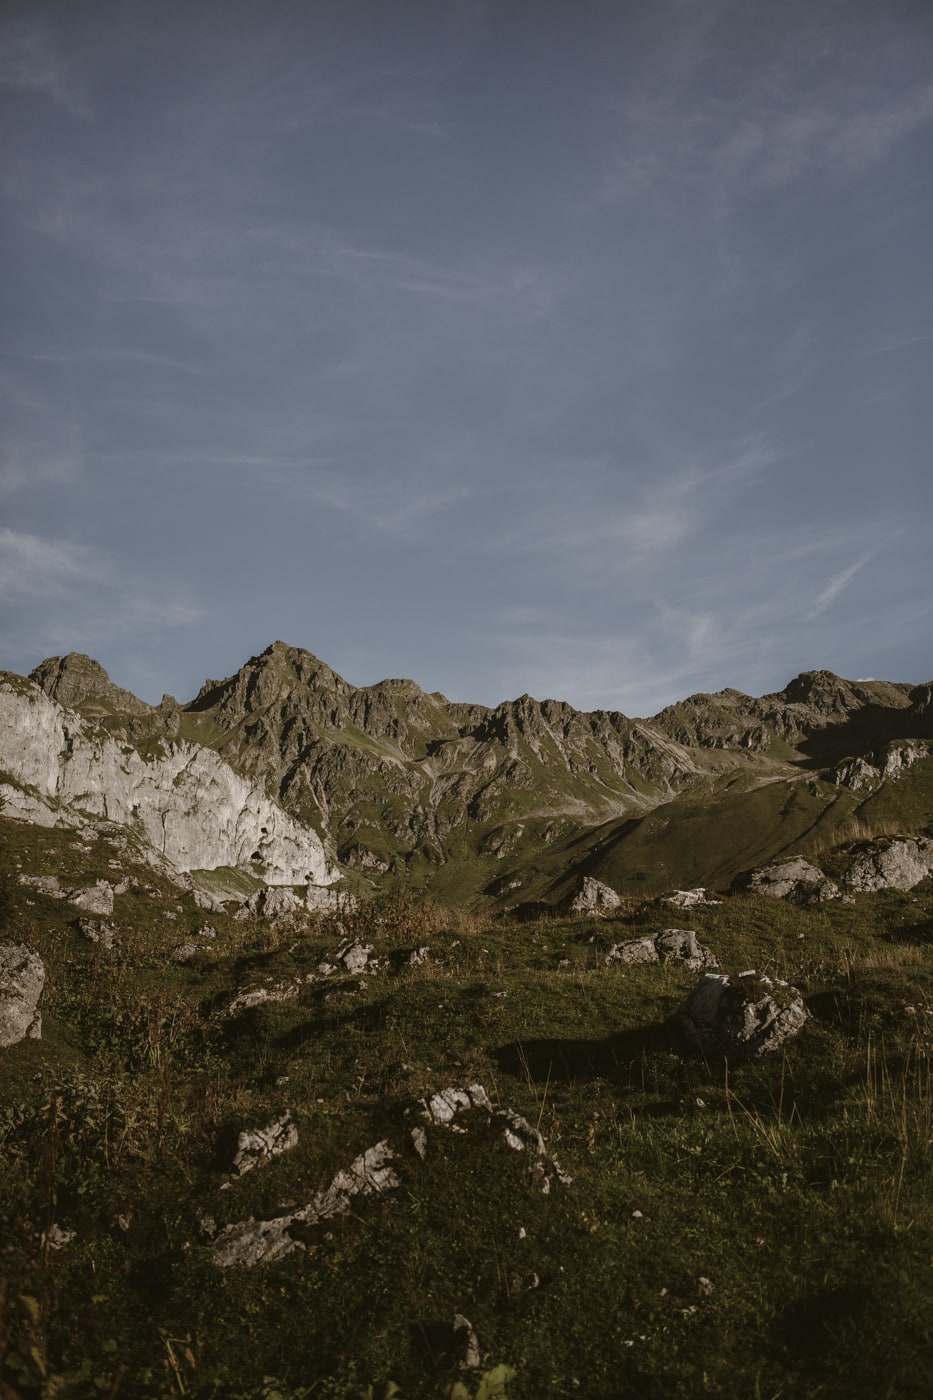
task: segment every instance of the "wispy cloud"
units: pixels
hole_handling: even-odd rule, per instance
[[[815,618],[832,605],[846,589],[850,583],[878,551],[874,548],[843,569],[833,574],[816,597],[808,614],[809,619]]]
[[[47,538],[2,527],[0,531],[0,589],[8,604],[21,603],[39,598],[66,597],[78,586],[102,581],[106,572],[90,549],[75,543]]]
[[[66,61],[53,34],[42,25],[14,18],[0,24],[0,88],[14,91],[36,93],[65,108],[73,116],[83,117],[87,115],[86,102],[72,66]]]

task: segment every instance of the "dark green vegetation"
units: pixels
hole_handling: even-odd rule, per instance
[[[457,1380],[473,1398],[484,1370],[514,1368],[507,1394],[517,1400],[580,1395],[588,1400],[926,1396],[933,1365],[933,1080],[933,883],[804,911],[747,895],[685,913],[634,901],[617,919],[516,922],[446,914],[391,892],[350,918],[312,917],[288,930],[199,912],[191,898],[125,858],[131,886],[114,907],[119,941],[111,953],[77,934],[74,908],[18,885],[17,868],[75,883],[107,871],[112,851],[74,836],[3,821],[2,940],[32,945],[46,963],[42,1037],[0,1052],[0,1197],[4,1400],[43,1396],[442,1397]],[[728,971],[754,967],[789,978],[804,992],[813,1017],[783,1055],[744,1064],[707,1063],[681,1041],[671,1017],[697,975],[672,966],[605,966],[605,944],[675,924],[694,928]],[[307,1231],[306,1251],[250,1270],[218,1270],[202,1222],[272,1217],[309,1200],[355,1157],[382,1138],[396,1149],[401,1187]],[[512,1152],[481,1113],[465,1121],[466,1135],[432,1128],[424,1163],[408,1144],[418,1098],[441,1088],[475,1082],[538,1126],[574,1183],[543,1194],[526,1154]],[[375,946],[379,972],[306,982],[296,1000],[224,1014],[235,991],[303,977],[333,955],[344,931]],[[262,1126],[288,1107],[298,1124],[299,1147],[224,1189],[238,1130]],[[453,1314],[469,1317],[479,1339],[482,1367],[468,1372],[450,1343]],[[172,963],[170,952],[208,919],[217,931],[190,963]],[[46,1245],[53,1226],[76,1233],[64,1249]],[[431,960],[409,967],[406,954],[426,944]]]

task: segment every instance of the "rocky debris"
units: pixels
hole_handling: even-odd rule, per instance
[[[661,902],[673,907],[684,909],[701,906],[720,905],[722,901],[709,898],[704,887],[698,887],[690,890],[676,890],[663,898]]]
[[[563,912],[574,915],[601,916],[610,913],[619,908],[621,901],[620,896],[608,885],[589,876],[583,876],[576,891],[566,899],[561,907]]]
[[[928,743],[918,739],[891,741],[883,750],[865,755],[845,759],[830,773],[830,779],[834,784],[856,790],[873,788],[886,779],[896,780],[918,761],[928,756],[930,749]]]
[[[323,885],[315,884],[310,884],[305,887],[304,904],[307,911],[313,913],[352,912],[358,905],[357,899],[346,891],[335,891]]]
[[[753,893],[781,899],[801,907],[809,907],[824,901],[839,898],[841,894],[839,887],[818,868],[803,858],[797,856],[775,860],[763,866],[739,876],[734,883],[734,887]]]
[[[476,1109],[484,1110],[492,1115],[494,1109],[482,1085],[474,1084],[465,1088],[451,1087],[438,1091],[429,1098],[420,1101],[421,1115],[430,1124],[452,1126],[458,1114]],[[454,1131],[466,1131],[462,1127],[455,1126]]]
[[[390,867],[388,862],[366,847],[356,842],[346,850],[342,857],[345,863],[360,869],[373,871],[377,873],[386,873]]]
[[[97,920],[85,918],[79,918],[74,921],[74,926],[82,937],[88,941],[99,945],[108,951],[113,949],[116,939],[116,929],[112,924],[103,920]]]
[[[305,978],[297,978],[245,989],[237,994],[228,1005],[226,1012],[227,1016],[271,1002],[284,1002],[297,999],[304,985],[316,980],[314,974],[306,974]]]
[[[677,1016],[689,1038],[705,1053],[755,1057],[778,1050],[801,1030],[809,1015],[799,991],[785,982],[750,971],[734,976],[708,972],[697,984],[679,1008]]]
[[[41,1039],[41,1015],[38,1006],[45,980],[45,969],[39,955],[23,944],[0,945],[0,1047],[12,1046],[25,1038]]]
[[[184,942],[174,947],[171,952],[171,960],[178,963],[185,963],[190,961],[197,956],[201,949],[199,946],[191,942]]]
[[[306,911],[304,903],[291,887],[285,886],[268,886],[255,891],[246,902],[245,908],[251,915],[274,919],[285,919]]]
[[[474,1084],[464,1087],[449,1087],[419,1101],[422,1118],[432,1126],[442,1126],[454,1132],[465,1133],[466,1129],[454,1120],[462,1113],[477,1110],[484,1111],[503,1125],[503,1137],[508,1146],[515,1151],[530,1149],[539,1160],[546,1156],[546,1146],[540,1133],[521,1115],[511,1108],[495,1109],[482,1085]],[[550,1190],[552,1174],[562,1185],[570,1185],[573,1179],[563,1172],[555,1158],[546,1163],[540,1160],[533,1163],[533,1170],[542,1177],[541,1188],[546,1194]],[[418,1155],[423,1158],[426,1154],[427,1138],[423,1130],[415,1128],[412,1132],[412,1141]]]
[[[68,901],[88,913],[108,917],[113,913],[114,901],[114,887],[108,881],[99,880],[90,886],[69,891],[66,895]]]
[[[396,1156],[384,1139],[353,1160],[347,1169],[339,1171],[326,1189],[316,1194],[309,1204],[285,1215],[269,1220],[248,1219],[228,1226],[219,1232],[214,1242],[214,1261],[219,1267],[242,1266],[249,1267],[278,1260],[297,1250],[305,1250],[306,1246],[301,1236],[303,1231],[322,1221],[348,1211],[356,1198],[381,1194],[400,1186],[400,1180],[390,1164]]]
[[[53,1223],[47,1232],[43,1232],[40,1238],[41,1246],[57,1251],[67,1247],[76,1239],[77,1235],[75,1230]]]
[[[933,840],[925,837],[912,838],[897,836],[859,844],[852,848],[850,863],[843,880],[844,887],[851,893],[864,893],[885,889],[910,890],[933,873]]]
[[[207,939],[214,940],[217,938],[217,929],[210,923],[201,925],[195,930],[196,936]]]
[[[347,938],[342,941],[335,954],[335,961],[343,971],[349,974],[372,973],[378,969],[378,961],[372,957],[374,950],[371,945],[365,945],[358,941]],[[320,965],[318,970],[321,971],[326,967],[333,971],[338,969],[330,964],[325,963]]]
[[[233,1168],[240,1177],[257,1166],[265,1165],[275,1157],[293,1149],[298,1145],[298,1131],[290,1112],[286,1112],[263,1128],[243,1131],[238,1135],[237,1149],[233,1162]]]
[[[452,1324],[455,1340],[459,1343],[462,1350],[462,1364],[472,1369],[478,1368],[481,1363],[481,1354],[477,1335],[470,1321],[463,1315],[458,1313],[454,1315]]]
[[[700,970],[704,968],[716,968],[718,964],[710,949],[698,942],[696,932],[692,930],[666,929],[660,933],[640,939],[614,944],[605,957],[606,964],[621,963],[635,964],[654,963],[678,963],[692,970]]]
[[[218,895],[195,888],[192,893],[194,901],[197,907],[209,913],[224,913],[227,900]]]
[[[58,878],[50,875],[38,875],[20,874],[17,881],[25,887],[30,888],[47,897],[55,899],[63,899],[67,896],[61,887]]]

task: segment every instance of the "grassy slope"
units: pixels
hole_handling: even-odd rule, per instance
[[[309,986],[298,1001],[223,1019],[216,1012],[239,986],[306,973],[337,946],[341,930],[321,919],[287,934],[211,915],[218,936],[191,965],[171,964],[168,951],[204,920],[192,903],[140,867],[131,871],[140,886],[116,901],[122,945],[112,956],[76,936],[69,906],[8,888],[5,937],[38,947],[48,967],[43,1038],[0,1052],[0,1198],[7,1223],[2,1250],[7,1395],[364,1396],[391,1377],[406,1397],[440,1397],[460,1372],[437,1341],[456,1311],[472,1320],[486,1364],[515,1366],[514,1397],[871,1396],[924,1395],[933,1357],[933,1209],[929,1189],[933,1103],[928,1054],[933,1045],[933,887],[808,912],[745,896],[688,917],[727,969],[754,966],[788,976],[805,991],[814,1016],[785,1057],[747,1065],[708,1064],[681,1044],[668,1021],[696,975],[669,967],[606,967],[601,943],[685,920],[652,906],[613,921],[482,926],[394,902],[362,913],[350,929],[377,945],[383,972]],[[198,1224],[205,1213],[222,1223],[308,1200],[360,1151],[385,1136],[399,1149],[402,1188],[314,1231],[307,1252],[253,1271],[217,1271]],[[542,1195],[524,1160],[479,1122],[465,1136],[433,1131],[425,1164],[406,1151],[407,1111],[423,1093],[473,1080],[538,1123],[574,1184]],[[106,869],[107,849],[78,850],[73,836],[2,822],[6,867],[77,878]],[[237,1128],[263,1123],[290,1106],[301,1133],[297,1151],[221,1191]],[[427,942],[435,955],[427,966],[393,970],[391,955]],[[43,1250],[39,1238],[53,1220],[78,1232],[62,1252]]]

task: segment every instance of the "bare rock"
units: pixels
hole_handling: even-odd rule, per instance
[[[65,892],[61,887],[57,877],[48,875],[36,875],[22,874],[17,877],[20,884],[50,898],[63,900],[66,896]]]
[[[482,1085],[474,1084],[464,1088],[452,1087],[438,1091],[429,1098],[420,1101],[423,1118],[431,1124],[451,1125],[458,1114],[476,1109],[484,1110],[489,1113],[493,1113],[493,1107]]]
[[[265,984],[261,986],[244,989],[233,998],[227,1009],[227,1014],[232,1015],[238,1012],[271,1002],[284,1002],[297,999],[304,984],[301,978],[291,980]],[[304,980],[314,980],[312,974]]]
[[[114,904],[114,886],[107,881],[99,880],[92,885],[67,891],[66,897],[72,904],[88,913],[105,917],[112,915]]]
[[[243,1266],[247,1267],[278,1260],[297,1250],[305,1250],[302,1232],[320,1221],[348,1212],[356,1198],[380,1194],[399,1187],[400,1180],[390,1164],[396,1155],[384,1139],[356,1158],[347,1169],[339,1171],[326,1189],[318,1193],[309,1204],[283,1216],[268,1220],[249,1219],[228,1226],[218,1234],[214,1244],[214,1261],[219,1267]]]
[[[710,949],[698,942],[696,932],[692,930],[668,929],[656,935],[615,944],[606,955],[605,961],[607,965],[619,962],[632,964],[655,963],[676,963],[693,970],[717,968],[718,964]]]
[[[289,1110],[262,1129],[242,1131],[239,1135],[232,1168],[241,1176],[256,1167],[266,1164],[275,1157],[293,1149],[298,1145],[298,1132]]]
[[[857,845],[852,851],[852,859],[843,880],[844,888],[853,893],[871,892],[884,889],[910,890],[933,873],[933,840],[924,837],[912,838],[897,836]]]
[[[705,887],[698,887],[690,890],[676,890],[664,897],[662,902],[672,907],[684,909],[701,906],[718,905],[723,901],[708,898]]]
[[[284,886],[268,886],[255,891],[247,902],[246,907],[251,914],[274,920],[281,920],[291,918],[304,911],[304,904],[291,887]]]
[[[337,961],[347,973],[356,974],[366,971],[373,971],[378,965],[372,957],[374,950],[372,946],[348,939],[343,941],[338,948],[335,956]]]
[[[53,1223],[47,1232],[42,1233],[41,1244],[52,1250],[58,1251],[67,1247],[76,1239],[77,1235],[75,1230]]]
[[[108,951],[113,949],[116,939],[116,928],[107,921],[84,918],[78,918],[73,924],[81,936],[88,941],[98,944]]]
[[[610,913],[619,908],[621,900],[617,892],[604,883],[589,876],[583,876],[577,891],[566,900],[562,907],[564,912],[574,915],[600,916]]]
[[[0,1047],[12,1046],[25,1038],[41,1039],[41,1015],[38,1006],[45,980],[45,968],[39,956],[23,944],[0,945]]]
[[[172,949],[171,955],[172,961],[179,963],[185,963],[190,961],[197,956],[201,950],[198,945],[190,942],[183,942]]]
[[[778,1050],[801,1030],[809,1015],[799,991],[782,980],[775,980],[752,971],[733,976],[709,973],[702,978],[680,1007],[677,1015],[688,1037],[705,1053],[755,1057]]]
[[[808,907],[826,900],[839,898],[841,893],[837,885],[819,869],[800,856],[774,861],[736,878],[736,888],[745,888],[750,892],[784,900],[801,907]]]
[[[481,1354],[477,1335],[470,1321],[464,1315],[457,1313],[453,1319],[453,1329],[456,1340],[461,1344],[462,1352],[462,1361],[465,1366],[474,1369],[479,1367],[481,1363]]]

